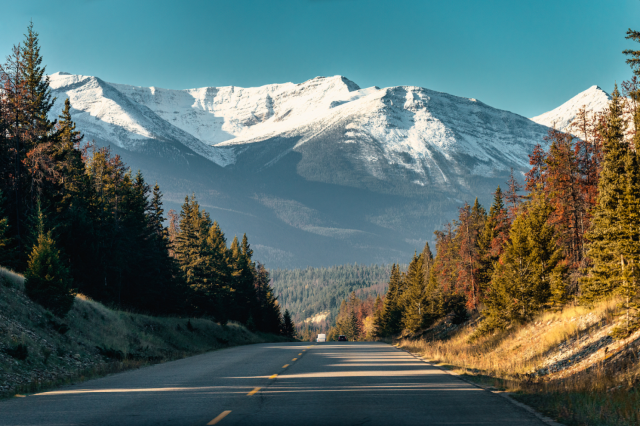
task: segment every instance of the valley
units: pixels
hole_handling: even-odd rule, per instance
[[[148,181],[160,183],[168,207],[178,210],[186,195],[194,193],[228,235],[251,234],[257,259],[271,268],[317,267],[357,262],[363,264],[400,262],[433,238],[433,233],[466,201],[479,197],[482,204],[488,204],[496,187],[506,183],[511,168],[519,179],[528,168],[527,155],[542,141],[553,122],[571,120],[583,103],[601,106],[606,93],[591,88],[547,116],[529,119],[506,111],[498,110],[478,101],[416,87],[364,88],[342,76],[316,78],[302,83],[275,84],[255,88],[217,87],[183,90],[136,87],[106,82],[96,77],[54,73],[50,84],[58,105],[68,97],[71,102],[71,115],[88,142],[109,147],[134,170],[141,170]]]

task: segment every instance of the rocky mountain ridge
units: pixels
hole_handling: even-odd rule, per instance
[[[272,267],[320,266],[341,263],[387,263],[404,259],[433,237],[433,231],[456,214],[458,206],[477,197],[487,205],[497,185],[504,184],[512,167],[519,176],[528,169],[528,154],[546,134],[549,128],[516,114],[494,108],[479,101],[411,86],[361,88],[343,76],[318,77],[299,84],[273,84],[255,88],[211,87],[183,90],[138,87],[106,82],[97,77],[57,73],[50,76],[52,89],[60,104],[68,97],[72,106],[72,116],[87,139],[118,152],[133,169],[141,169],[148,181],[158,180],[170,207],[178,208],[185,195],[194,193],[229,235],[247,233],[256,250],[256,257]]]

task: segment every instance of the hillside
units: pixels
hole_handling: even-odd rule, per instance
[[[353,291],[361,299],[365,299],[369,296],[375,297],[386,293],[391,269],[390,265],[355,265],[342,265],[325,268],[311,268],[291,270],[270,270],[272,285],[275,290],[281,305],[291,313],[293,320],[297,323],[313,319],[318,323],[328,322],[329,326],[334,324],[342,301],[347,299]]]
[[[561,312],[547,312],[539,315],[527,324],[513,327],[504,331],[476,339],[471,339],[478,326],[477,318],[456,326],[450,318],[445,318],[428,329],[399,341],[400,346],[453,370],[464,377],[491,389],[499,389],[514,392],[513,396],[565,424],[576,425],[592,424],[615,425],[640,424],[638,385],[640,381],[640,365],[637,360],[640,347],[640,330],[623,340],[615,340],[610,336],[618,320],[616,300],[600,302],[592,308],[566,306]]]
[[[26,297],[23,292],[23,277],[0,268],[0,397],[23,393],[154,363],[176,359],[216,349],[237,345],[278,340],[283,338],[270,335],[252,333],[242,326],[233,323],[223,326],[203,318],[163,318],[113,310],[80,295],[76,297],[73,307],[64,319],[59,319]]]
[[[178,210],[186,195],[193,193],[228,235],[250,234],[256,258],[271,268],[317,267],[354,262],[388,264],[406,258],[432,238],[433,233],[465,200],[472,201],[477,195],[485,205],[498,185],[504,185],[512,167],[518,175],[528,169],[527,155],[547,133],[547,128],[511,112],[496,109],[479,101],[411,86],[361,88],[343,76],[318,77],[299,84],[289,83],[250,88],[232,86],[174,90],[109,83],[97,77],[58,73],[51,75],[51,88],[58,101],[53,111],[58,111],[67,96],[72,104],[71,115],[86,138],[100,146],[108,146],[131,167],[142,171],[147,181],[160,183],[167,207]]]

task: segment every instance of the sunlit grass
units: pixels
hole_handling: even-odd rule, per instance
[[[0,267],[0,286],[3,285],[7,287],[11,287],[16,288],[22,290],[24,289],[24,277],[21,275],[1,266]]]
[[[41,306],[28,299],[24,293],[24,278],[20,275],[0,267],[0,375],[0,397],[43,390],[59,385],[133,368],[152,363],[168,361],[206,352],[215,349],[244,344],[282,340],[286,339],[271,335],[252,333],[240,324],[230,323],[223,325],[206,318],[157,317],[112,309],[82,294],[77,294],[72,308],[64,318],[57,318]],[[28,357],[24,360],[15,360],[1,349],[24,345],[28,350]],[[12,387],[3,393],[1,386],[6,383]],[[21,377],[22,383],[16,382],[15,377]],[[97,346],[104,352],[100,356]]]
[[[600,327],[611,326],[616,320],[617,300],[607,300],[591,308],[580,306],[569,306],[561,311],[543,313],[529,323],[487,336],[471,339],[476,324],[462,327],[445,341],[406,340],[399,341],[401,347],[412,352],[417,352],[426,358],[484,385],[514,392],[516,397],[566,424],[575,425],[629,425],[640,424],[640,397],[637,387],[640,377],[640,370],[637,357],[614,365],[593,364],[590,368],[560,379],[552,377],[535,377],[528,375],[540,368],[550,353],[557,350],[560,345],[578,341],[580,337],[592,332]]]

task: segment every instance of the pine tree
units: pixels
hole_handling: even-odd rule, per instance
[[[29,181],[28,186],[31,196],[29,207],[33,208],[36,197],[39,198],[51,191],[51,185],[57,178],[53,156],[53,146],[56,134],[55,129],[56,121],[50,121],[48,117],[55,102],[49,86],[49,78],[46,74],[46,67],[42,64],[43,58],[40,52],[38,33],[34,31],[33,23],[29,24],[24,42],[21,47],[21,56],[24,65],[22,72],[26,96],[23,105],[24,118],[21,124],[25,139],[26,156],[23,160],[28,172]]]
[[[433,255],[428,242],[426,242],[422,252],[421,257],[423,261],[423,269],[422,273],[424,278],[424,283],[425,287],[427,286],[431,270],[434,260]]]
[[[64,317],[71,308],[74,300],[74,292],[71,277],[68,270],[61,260],[55,243],[50,232],[44,232],[44,220],[41,211],[39,217],[39,234],[37,242],[29,257],[28,267],[25,273],[25,291],[27,296],[60,317]]]
[[[587,304],[611,296],[620,283],[621,275],[619,264],[619,257],[621,253],[620,241],[622,240],[620,219],[618,215],[618,210],[626,188],[625,164],[628,148],[624,141],[624,133],[626,126],[623,116],[622,100],[616,85],[606,116],[606,120],[600,130],[604,143],[605,154],[598,184],[598,190],[597,203],[594,209],[590,229],[586,235],[587,241],[587,255],[592,263],[582,281],[582,300]]]
[[[291,318],[291,316],[288,310],[285,310],[284,316],[283,317],[283,321],[281,334],[287,337],[291,338],[295,338],[295,327]]]
[[[390,276],[387,294],[384,301],[381,318],[381,322],[377,324],[377,326],[383,336],[391,336],[399,333],[402,328],[402,306],[399,304],[402,296],[400,287],[401,277],[398,265],[393,264]]]
[[[244,234],[241,244],[238,244],[237,237],[232,244],[232,258],[235,260],[232,266],[233,274],[235,305],[237,308],[234,319],[243,323],[247,321],[249,316],[258,316],[257,303],[254,285],[255,270],[255,266],[251,259],[253,253],[248,242],[246,234]]]
[[[478,247],[480,255],[478,271],[478,280],[481,293],[485,296],[489,285],[495,265],[503,251],[503,248],[508,240],[509,229],[510,225],[507,215],[500,186],[498,186],[495,193],[493,202],[481,233],[478,237]]]
[[[526,321],[547,304],[551,297],[554,280],[563,279],[562,249],[556,245],[554,229],[548,222],[552,210],[540,193],[534,193],[532,201],[524,209],[519,212],[510,230],[510,238],[501,257],[495,268],[486,301],[485,320],[482,330],[486,331],[497,328],[504,328],[512,322]]]
[[[640,50],[625,49],[622,53],[630,57],[625,61],[631,67],[633,71],[636,76],[640,76]],[[626,39],[632,40],[640,43],[640,32],[628,28]]]
[[[507,204],[507,210],[509,217],[511,221],[514,219],[518,212],[518,208],[522,201],[522,197],[518,193],[523,187],[515,177],[513,167],[510,170],[510,176],[508,182],[508,188],[504,198]]]
[[[640,318],[640,284],[638,267],[640,263],[640,230],[639,226],[640,220],[640,167],[637,153],[628,149],[625,160],[626,182],[624,194],[619,203],[617,214],[620,225],[619,255],[620,283],[617,292],[621,299],[620,307],[623,312],[623,324],[615,330],[615,335],[619,337],[626,337],[638,327]]]
[[[212,288],[212,297],[215,297],[215,302],[216,317],[221,321],[226,323],[229,319],[233,319],[237,318],[233,311],[236,307],[236,302],[233,297],[233,289],[231,286],[231,270],[229,266],[228,255],[225,236],[216,221],[209,229],[207,239],[208,261],[207,268]]]
[[[69,99],[66,98],[62,113],[59,117],[53,150],[53,160],[55,165],[56,175],[59,179],[59,185],[61,186],[63,199],[67,199],[71,197],[77,197],[83,189],[83,179],[85,175],[85,169],[80,150],[80,145],[84,137],[80,132],[76,130],[76,125],[71,116],[71,108]],[[69,202],[63,202],[63,207],[59,207],[58,210],[68,208]]]
[[[427,288],[425,281],[423,269],[424,262],[421,255],[415,254],[409,266],[405,280],[407,284],[407,288],[402,297],[403,313],[402,318],[404,328],[414,332],[418,330],[424,326],[427,313]]]
[[[269,273],[263,265],[258,263],[256,267],[255,281],[256,295],[258,302],[258,306],[256,324],[257,328],[261,331],[275,334],[279,333],[280,325],[282,320],[279,306],[273,291],[270,285],[270,278]]]
[[[457,278],[456,288],[459,293],[465,294],[467,302],[468,309],[473,311],[477,309],[481,301],[482,295],[479,280],[479,272],[481,258],[482,254],[478,245],[478,241],[486,219],[486,212],[476,197],[473,208],[466,203],[464,207],[460,209],[458,222],[456,228],[456,235],[458,251],[457,257],[459,261],[457,269],[458,273]]]
[[[202,211],[194,195],[186,197],[180,213],[180,231],[176,238],[174,246],[175,258],[178,263],[187,286],[190,288],[189,307],[190,312],[202,315],[213,315],[216,305],[215,295],[212,294],[211,278],[209,269],[210,255],[207,239],[211,225],[210,219],[206,212]]]

